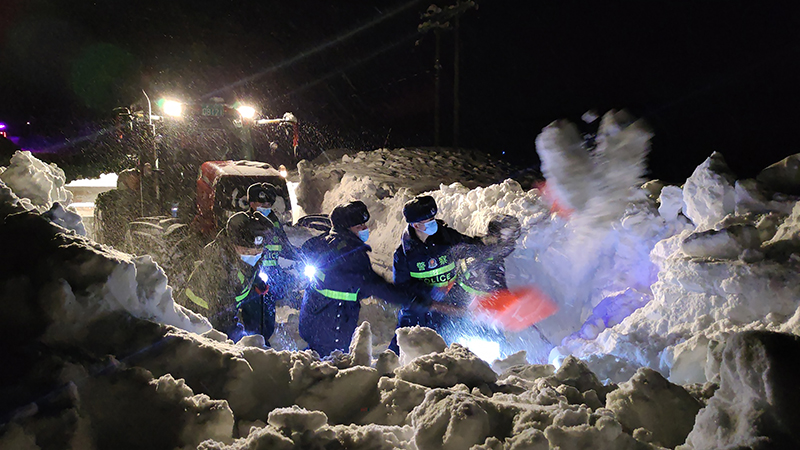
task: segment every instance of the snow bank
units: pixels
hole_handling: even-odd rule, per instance
[[[69,205],[73,197],[72,193],[65,188],[65,172],[54,164],[47,164],[36,158],[28,151],[16,151],[12,157],[8,167],[0,167],[0,180],[8,186],[16,195],[22,207],[30,211],[37,211],[52,222],[66,229],[71,230],[85,237],[87,233],[81,218]]]
[[[791,329],[787,324],[800,305],[797,258],[793,254],[799,249],[795,242],[799,227],[797,200],[778,193],[774,195],[752,180],[736,180],[728,170],[721,155],[716,152],[695,170],[683,189],[684,212],[695,224],[656,243],[649,255],[658,268],[658,279],[650,287],[651,299],[617,325],[594,336],[578,335],[564,341],[554,355],[575,354],[591,360],[591,367],[612,379],[623,380],[638,366],[652,367],[678,383],[701,383],[718,378],[719,363],[715,353],[731,335],[744,330],[768,330]],[[661,197],[671,203],[660,210],[671,219],[678,202],[676,188],[671,188],[668,195],[663,190]]]
[[[481,234],[493,213],[518,216],[525,231],[506,266],[510,285],[538,284],[560,304],[563,313],[519,334],[507,334],[507,358],[490,365],[461,344],[445,345],[441,337],[422,327],[399,331],[400,357],[380,350],[394,319],[379,301],[367,301],[349,352],[321,360],[314,352],[265,350],[256,337],[234,345],[201,318],[173,304],[166,277],[149,257],[137,258],[106,248],[68,231],[31,210],[4,182],[0,182],[0,325],[5,360],[10,361],[0,391],[6,405],[0,413],[0,448],[160,448],[245,449],[250,448],[451,449],[650,449],[671,448],[798,447],[795,383],[799,348],[796,336],[767,331],[800,332],[797,273],[800,212],[793,197],[771,193],[758,183],[720,175],[717,154],[693,174],[693,195],[676,186],[637,186],[650,132],[643,126],[614,113],[604,121],[600,155],[575,155],[595,174],[627,167],[633,171],[604,190],[561,182],[563,194],[583,201],[570,219],[554,215],[538,189],[525,190],[515,181],[497,179],[480,187],[456,182],[463,166],[443,152],[428,156],[451,170],[432,170],[435,181],[416,170],[413,184],[401,187],[392,172],[427,162],[422,153],[383,150],[346,157],[327,168],[315,166],[313,178],[340,171],[321,200],[320,208],[359,197],[370,206],[374,259],[385,272],[403,227],[401,205],[424,188],[438,200],[442,218],[464,233]],[[562,137],[548,144],[555,162],[572,140]],[[732,185],[733,204],[720,209],[710,199],[726,199]],[[543,362],[556,343],[551,364],[528,364],[528,359]],[[470,172],[487,173],[475,157]],[[567,133],[568,123],[546,132]],[[554,162],[548,173],[567,173]],[[609,210],[595,209],[606,199]]]
[[[47,164],[36,158],[28,151],[16,151],[12,157],[9,165],[5,170],[0,172],[0,180],[8,186],[22,201],[26,209],[30,210],[35,209],[40,213],[49,210],[55,202],[59,202],[66,206],[71,202],[72,196],[70,192],[64,188],[66,179],[64,171],[59,168],[53,163]]]
[[[34,202],[16,195],[15,189],[21,193],[39,193],[63,190],[63,171],[51,165],[49,173],[61,174],[61,187],[55,188],[52,179],[40,173],[29,178],[8,177],[16,183],[14,189],[0,181],[4,201],[0,209],[3,219],[0,239],[3,243],[3,258],[0,262],[1,285],[3,308],[2,325],[16,340],[23,337],[40,338],[45,342],[62,342],[80,338],[91,322],[116,311],[125,311],[136,317],[176,326],[195,332],[203,332],[211,328],[206,320],[173,303],[165,274],[148,256],[133,257],[89,241],[56,224],[81,225],[80,221],[64,222],[75,219],[56,203],[53,208],[40,215],[25,206],[32,204],[46,206],[41,197]],[[10,168],[3,173],[20,172],[25,163],[34,168],[46,167],[27,152],[17,152]]]
[[[697,417],[694,427],[681,449],[758,448],[796,448],[800,439],[800,433],[797,426],[800,422],[800,414],[797,407],[800,401],[800,394],[794,385],[798,373],[800,357],[800,338],[790,335],[757,331],[736,334],[728,339],[722,351],[720,387]]]
[[[586,440],[635,443],[608,414],[595,414],[586,406],[570,405],[566,395],[592,399],[595,408],[601,405],[595,392],[604,391],[601,385],[583,386],[588,374],[567,363],[535,396],[510,384],[503,388],[489,365],[461,346],[423,350],[425,329],[409,330],[417,339],[401,339],[404,355],[419,355],[402,366],[390,352],[373,359],[369,324],[360,326],[349,353],[324,362],[311,352],[281,352],[231,343],[220,333],[209,329],[206,321],[174,305],[163,272],[147,257],[135,258],[92,243],[24,209],[12,191],[2,184],[0,240],[15,257],[1,260],[4,346],[22,358],[2,391],[12,410],[3,410],[2,446],[16,449],[35,442],[36,447],[99,448],[246,448],[254,446],[304,448],[334,443],[350,448],[439,448],[444,440],[449,448],[482,445],[520,445],[533,440],[561,445]]]

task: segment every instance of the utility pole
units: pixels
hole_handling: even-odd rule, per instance
[[[472,0],[456,0],[456,4],[443,9],[434,4],[430,5],[426,11],[421,15],[423,22],[417,27],[420,34],[433,30],[435,35],[435,49],[434,74],[435,78],[434,121],[434,144],[437,148],[440,143],[441,103],[440,99],[441,55],[441,31],[453,29],[454,33],[454,70],[453,93],[453,147],[458,148],[460,121],[460,100],[459,96],[460,78],[460,39],[459,32],[461,15],[468,10],[473,8],[477,9],[477,3]],[[453,26],[450,25],[450,20],[453,20]]]
[[[433,4],[420,16],[424,19],[430,19],[424,21],[418,27],[419,33],[425,33],[432,30],[434,31],[435,41],[434,66],[434,147],[440,147],[441,115],[441,101],[440,97],[441,79],[441,32],[445,26],[432,19],[441,14],[442,10],[437,6]]]
[[[456,15],[454,21],[454,73],[453,96],[453,147],[458,150],[459,144],[459,117],[460,101],[459,103],[460,61],[459,57],[460,50],[459,29],[460,15]]]
[[[434,104],[435,108],[434,123],[434,146],[438,148],[440,144],[441,110],[440,90],[441,86],[441,43],[441,29],[435,29],[435,59],[434,63],[435,75],[435,93]]]

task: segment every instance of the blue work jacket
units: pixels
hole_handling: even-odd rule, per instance
[[[372,249],[350,230],[333,228],[329,232],[311,239],[302,246],[301,252],[306,263],[316,269],[309,285],[305,290],[300,312],[299,329],[301,337],[308,343],[309,347],[324,357],[334,350],[348,351],[353,333],[357,327],[361,299],[375,297],[388,302],[403,305],[408,305],[419,301],[413,292],[401,290],[373,271],[368,253]]]

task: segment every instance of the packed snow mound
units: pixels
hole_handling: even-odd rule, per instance
[[[762,230],[762,236],[769,239],[764,241],[764,250],[767,254],[776,259],[783,260],[789,259],[795,254],[800,252],[800,203],[795,203],[790,215],[781,223],[777,225],[777,217],[773,216],[767,216],[757,224],[757,229]]]
[[[58,202],[54,202],[51,208],[42,214],[42,216],[48,219],[53,223],[58,225],[68,230],[71,230],[82,236],[87,236],[87,232],[81,216],[76,212],[66,209]]]
[[[2,316],[2,326],[14,339],[41,338],[46,342],[79,339],[87,330],[87,326],[99,317],[121,310],[140,318],[176,326],[196,332],[204,332],[211,328],[206,319],[173,303],[171,291],[163,271],[147,255],[138,257],[120,253],[71,233],[35,214],[20,207],[4,216],[0,236],[4,243],[4,253],[15,258],[0,260]]]
[[[778,162],[771,165],[764,169],[757,175],[756,180],[766,188],[773,191],[780,192],[791,195],[800,195],[800,154],[795,154],[789,156]]]
[[[86,229],[79,214],[68,208],[72,198],[72,193],[64,187],[65,175],[62,169],[53,164],[47,164],[36,158],[29,151],[16,151],[11,159],[9,167],[0,167],[0,180],[14,192],[16,198],[13,202],[30,211],[37,211],[52,222],[66,229],[71,230],[82,236],[86,236]]]
[[[97,244],[67,229],[82,229],[82,222],[56,202],[41,214],[26,207],[31,204],[46,205],[40,197],[34,202],[19,195],[63,191],[63,171],[54,165],[48,166],[26,152],[16,152],[11,167],[3,173],[27,173],[29,177],[8,177],[16,183],[14,188],[0,181],[2,227],[0,231],[5,259],[0,260],[0,302],[2,310],[2,328],[11,340],[40,339],[44,342],[59,342],[82,338],[91,323],[99,318],[122,310],[136,317],[179,327],[196,332],[204,332],[210,329],[207,320],[173,303],[166,277],[150,256],[134,257]]]
[[[28,151],[16,151],[12,157],[9,165],[4,171],[0,171],[0,179],[22,200],[26,209],[30,210],[35,209],[40,213],[48,210],[52,207],[54,202],[59,202],[66,206],[72,201],[72,194],[64,187],[66,179],[64,171],[52,163],[47,164],[36,158]]]
[[[734,213],[735,207],[735,191],[734,187],[735,177],[730,171],[724,159],[720,153],[714,152],[709,158],[696,168],[693,174],[686,182],[683,188],[684,200],[683,212],[701,231],[711,228],[718,222],[728,215]]]
[[[800,354],[800,338],[796,336],[760,331],[750,331],[732,336],[726,343],[721,353],[719,389],[697,416],[694,427],[681,450],[751,448],[796,448],[800,442],[800,414],[797,408],[800,401],[800,393],[794,385],[799,368]]]
[[[657,276],[644,297],[614,300],[608,306],[634,304],[639,308],[615,326],[608,328],[608,322],[595,327],[592,317],[586,321],[581,331],[564,340],[551,356],[553,360],[570,353],[591,360],[591,367],[606,377],[623,382],[637,367],[645,366],[659,371],[673,382],[700,383],[717,380],[720,366],[714,352],[723,347],[727,338],[737,332],[747,330],[795,330],[789,323],[800,305],[800,291],[797,287],[798,259],[795,253],[800,251],[796,238],[800,225],[797,199],[771,192],[755,180],[736,180],[727,168],[721,155],[715,153],[696,169],[682,189],[682,202],[678,201],[678,187],[665,187],[659,196],[671,206],[659,208],[660,214],[673,229],[651,247],[650,258],[656,268]],[[693,223],[687,225],[682,215],[674,216],[677,205],[683,203],[683,211]],[[607,316],[604,310],[598,316]]]
[[[649,442],[671,448],[683,443],[694,425],[694,418],[703,405],[683,388],[670,383],[657,372],[646,368],[642,368],[628,381],[621,384],[619,388],[608,395],[607,408],[613,411],[624,428],[633,434],[637,430],[647,430]]]
[[[503,180],[511,174],[513,167],[507,163],[477,151],[442,148],[411,148],[389,149],[382,148],[367,152],[363,151],[353,154],[324,153],[312,162],[302,160],[298,165],[299,184],[297,188],[297,197],[299,205],[306,214],[327,213],[338,204],[346,200],[325,194],[341,180],[345,173],[357,178],[370,178],[374,186],[374,195],[379,199],[396,195],[401,188],[405,188],[413,195],[436,189],[442,184],[460,183],[471,188],[495,183]],[[326,201],[319,204],[319,199],[324,197]]]

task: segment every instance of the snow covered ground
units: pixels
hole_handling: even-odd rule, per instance
[[[7,168],[0,168],[0,328],[4,338],[0,448],[194,448],[513,449],[800,448],[800,391],[795,386],[800,358],[799,276],[800,214],[797,198],[768,188],[797,187],[790,163],[765,170],[757,180],[739,180],[727,170],[722,155],[714,153],[679,187],[643,179],[651,130],[623,113],[611,113],[603,117],[596,150],[587,151],[573,124],[554,121],[536,140],[549,195],[505,178],[510,170],[480,155],[428,149],[381,149],[300,165],[295,196],[305,212],[327,212],[338,203],[353,199],[365,201],[372,215],[370,241],[375,267],[386,275],[403,226],[401,205],[421,191],[435,196],[443,220],[465,234],[480,235],[494,213],[519,217],[525,233],[506,264],[510,286],[537,285],[559,305],[560,312],[522,333],[506,333],[505,359],[486,362],[458,343],[448,347],[436,334],[421,328],[400,330],[401,357],[382,351],[392,334],[392,311],[370,299],[349,353],[322,361],[313,352],[264,349],[255,335],[233,345],[196,315],[173,303],[168,280],[149,256],[129,256],[85,238],[69,209],[62,171],[19,152]],[[571,214],[552,213],[553,195]],[[284,312],[284,327],[292,325],[292,311]]]

